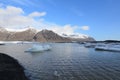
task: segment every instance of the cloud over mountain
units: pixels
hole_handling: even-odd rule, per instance
[[[6,6],[8,7],[2,8],[4,7],[0,8],[0,18],[1,16],[0,21],[0,26],[4,27],[15,28],[26,27],[24,26],[32,25],[39,22],[40,21],[38,21],[33,18],[37,16],[41,17],[39,16],[43,16],[47,13],[43,12],[33,12],[28,15],[25,15],[25,12],[23,11],[24,10],[18,7],[10,6]]]
[[[46,12],[40,12],[42,13],[38,12],[34,12],[28,15],[31,17],[39,17],[47,15],[46,14]]]
[[[81,29],[84,30],[89,30],[89,26],[82,26]]]
[[[58,24],[46,21],[43,17],[47,14],[45,11],[41,12],[35,11],[27,14],[22,8],[13,6],[9,6],[3,7],[1,5],[0,10],[0,26],[2,27],[9,28],[13,28],[20,29],[28,26],[32,26],[40,30],[45,29],[53,30],[55,32],[61,35],[62,34],[64,33],[69,35],[75,33],[75,30],[79,29],[82,30],[89,30],[89,28],[90,27],[86,26],[81,27],[69,24],[62,25],[58,25]]]

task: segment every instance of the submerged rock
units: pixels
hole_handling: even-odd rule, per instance
[[[5,54],[1,53],[0,54],[0,80],[28,80],[24,73],[24,70],[23,67],[17,62],[18,61],[13,58]]]

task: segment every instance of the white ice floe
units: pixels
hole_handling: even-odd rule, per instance
[[[97,50],[101,50],[110,51],[120,51],[120,45],[116,44],[101,44],[103,45],[98,45],[94,48]]]
[[[14,44],[21,43],[21,41],[0,41],[0,44]]]
[[[36,42],[24,41],[0,41],[0,44],[29,44],[38,43],[40,42]]]
[[[61,75],[57,72],[59,71],[54,71],[54,76],[59,77]]]
[[[96,46],[96,43],[85,43],[84,46],[87,47],[91,47],[89,48],[94,47]]]
[[[51,46],[49,45],[39,45],[41,44],[37,45],[39,44],[35,44],[30,48],[25,51],[26,52],[33,52],[31,53],[39,52],[48,51],[46,50],[51,50]]]

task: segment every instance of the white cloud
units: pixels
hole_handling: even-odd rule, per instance
[[[46,14],[46,12],[40,12],[42,13],[38,12],[34,12],[28,15],[31,17],[39,17],[47,15]]]
[[[89,30],[89,26],[82,26],[81,29],[84,30]]]
[[[20,8],[12,6],[8,6],[5,8],[0,8],[0,26],[10,28],[16,28],[23,27],[35,24],[36,22],[36,24],[39,23],[38,21],[33,18],[36,16],[43,16],[47,13],[43,12],[36,12],[30,13],[32,17],[31,17],[28,15],[24,16],[24,14],[25,12]]]
[[[28,7],[31,6],[35,6],[33,7],[37,6],[38,6],[38,5],[34,3],[35,1],[33,3],[33,0],[12,0],[12,2],[14,2],[18,4],[23,5]]]
[[[63,26],[53,23],[46,22],[43,20],[39,21],[41,23],[38,23],[39,29],[39,30],[46,29],[51,30],[59,34],[60,35],[64,33],[65,34],[73,34],[76,28],[76,26],[72,26],[69,24],[63,25]]]
[[[24,12],[21,8],[10,6],[5,7],[7,8],[0,8],[0,16],[5,16],[3,17],[7,16],[16,15],[14,16],[21,14],[25,13]]]
[[[65,33],[63,34],[73,34],[74,32],[74,27],[73,27],[69,24],[62,26],[55,25],[54,27],[51,27],[48,29],[52,30],[57,33],[61,35],[61,34]]]
[[[75,32],[75,30],[80,29],[85,30],[89,30],[89,26],[85,26],[81,27],[77,26],[72,26],[69,24],[63,25],[63,26],[53,23],[45,21],[44,18],[41,17],[46,15],[46,12],[38,12],[36,11],[31,13],[27,15],[25,15],[25,13],[22,8],[12,6],[8,6],[4,8],[0,7],[0,26],[2,27],[9,28],[13,28],[18,29],[23,28],[29,26],[31,26],[36,27],[36,28],[41,30],[42,29],[47,29],[52,30],[59,34],[63,34],[64,33],[70,35],[70,34],[74,34]],[[36,20],[35,18],[37,17],[38,19]]]
[[[18,3],[18,4],[25,5],[26,3],[24,2],[25,0],[12,0],[14,2]],[[28,4],[28,3],[27,4]]]

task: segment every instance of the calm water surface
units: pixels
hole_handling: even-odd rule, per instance
[[[16,44],[6,45],[0,46],[0,52],[5,53],[17,59],[21,65],[22,64],[25,68],[25,72],[26,74],[30,79],[31,80],[120,80],[120,53],[118,52],[97,51],[91,48],[86,48],[83,46],[79,44],[75,43],[50,43],[51,47],[52,45],[52,50],[50,51],[46,51],[42,53],[25,53],[24,51],[32,46],[32,44]],[[54,74],[56,70],[59,75],[61,76],[57,77]]]

